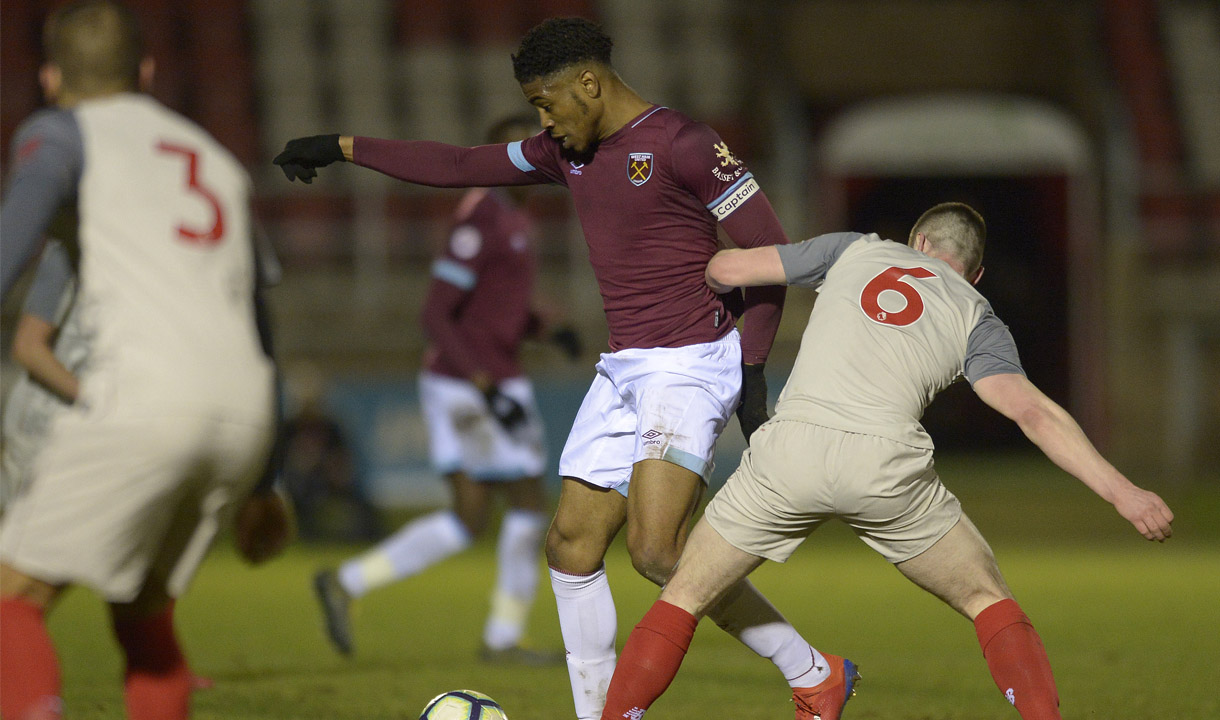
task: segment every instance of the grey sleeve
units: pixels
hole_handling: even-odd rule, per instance
[[[7,296],[21,272],[36,254],[44,233],[57,211],[75,196],[83,167],[83,143],[80,130],[74,115],[67,110],[44,110],[33,115],[16,134],[13,143],[13,169],[0,211],[0,298]]]
[[[23,313],[36,316],[50,324],[57,324],[59,311],[64,294],[73,277],[73,268],[67,251],[59,241],[49,241],[46,246],[25,299]]]
[[[963,373],[971,384],[989,376],[1001,374],[1025,374],[1020,362],[1015,342],[1008,328],[994,313],[989,305],[986,312],[973,329],[968,339]]]
[[[848,231],[817,236],[799,243],[775,246],[779,253],[788,285],[807,287],[818,287],[830,268],[850,244],[864,235]]]

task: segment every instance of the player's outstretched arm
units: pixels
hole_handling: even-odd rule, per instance
[[[777,328],[782,307],[785,275],[775,244],[745,249],[729,249],[718,252],[709,263],[705,271],[705,281],[716,293],[725,293],[736,287],[769,286],[763,289],[779,289],[774,313],[767,313],[765,305],[751,306],[750,300],[760,301],[759,296],[747,297],[746,324],[742,339],[743,362],[742,367],[742,392],[736,413],[744,437],[748,443],[754,431],[769,419],[767,404],[768,394],[764,371],[765,352],[759,353],[759,344],[765,341],[765,350],[769,350]],[[755,321],[764,324],[761,329],[754,325]]]
[[[1027,437],[1061,468],[1077,478],[1110,503],[1149,540],[1163,541],[1172,535],[1173,514],[1158,494],[1137,487],[1102,457],[1069,413],[1043,393],[1023,375],[1014,372],[983,377],[973,384],[974,390],[984,402],[1018,424]]]
[[[717,252],[706,268],[705,277],[707,283],[716,293],[724,293],[736,287],[747,287],[769,285],[783,285],[787,282],[779,254],[774,245],[761,247],[745,249],[728,249]]]
[[[288,141],[284,149],[273,159],[273,163],[279,166],[289,181],[299,180],[309,185],[317,174],[317,168],[324,167],[338,161],[351,159],[350,153],[346,153],[341,145],[341,137],[337,134],[328,134],[297,138]],[[347,136],[347,146],[351,148],[351,138]]]
[[[317,176],[317,169],[339,161],[348,161],[403,181],[434,187],[487,187],[538,184],[550,181],[547,176],[522,156],[515,160],[513,153],[519,144],[498,144],[464,147],[429,141],[393,140],[332,134],[297,138],[289,141],[282,152],[273,159],[289,180],[298,179],[308,184]]]

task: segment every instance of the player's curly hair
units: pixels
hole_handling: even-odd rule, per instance
[[[514,75],[519,84],[549,76],[574,64],[591,60],[610,67],[613,41],[602,29],[600,25],[585,18],[570,17],[566,18],[549,18],[533,28],[523,37],[516,53],[512,55]]]

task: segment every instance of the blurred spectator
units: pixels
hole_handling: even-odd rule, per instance
[[[333,540],[354,542],[376,540],[380,535],[380,522],[375,509],[369,501],[355,469],[350,448],[342,428],[327,412],[323,401],[325,384],[320,371],[313,366],[298,366],[290,379],[297,397],[298,409],[284,424],[284,440],[283,481],[294,502],[297,514],[299,536],[306,541]]]

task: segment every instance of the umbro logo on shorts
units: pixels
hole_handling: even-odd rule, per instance
[[[660,436],[662,433],[654,429],[652,429],[642,434],[642,438],[647,439],[653,439]]]

